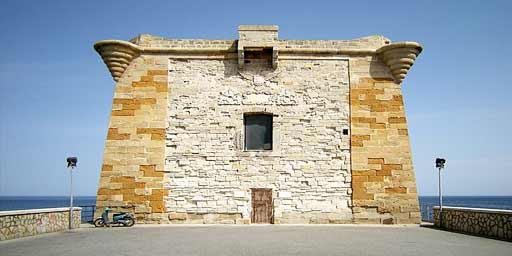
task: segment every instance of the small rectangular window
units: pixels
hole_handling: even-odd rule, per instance
[[[249,115],[244,115],[245,139],[245,150],[272,150],[272,126],[273,124],[272,115],[264,114],[251,114]]]
[[[271,48],[250,48],[245,47],[244,50],[244,55],[245,63],[248,64],[253,63],[256,65],[263,65],[267,67],[265,68],[270,68],[272,67],[273,49]]]

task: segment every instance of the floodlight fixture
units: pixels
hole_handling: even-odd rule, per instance
[[[441,158],[436,158],[435,165],[436,163],[436,168],[444,168],[446,161],[445,159]]]
[[[77,165],[77,157],[69,157],[65,160],[67,160],[67,166],[68,168],[72,167],[70,168],[75,168]]]

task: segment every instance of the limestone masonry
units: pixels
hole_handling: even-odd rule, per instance
[[[24,210],[2,211],[0,213],[0,241],[14,239],[46,233],[57,232],[69,230],[70,218],[70,208],[47,208],[43,209],[34,209]],[[79,228],[81,221],[81,208],[74,206],[71,224],[72,228]]]
[[[448,230],[476,235],[489,237],[512,241],[512,211],[510,210],[489,209],[477,208],[451,207],[444,206],[442,210],[442,223],[440,223],[439,208],[437,205],[434,209],[434,222],[435,226]]]
[[[277,26],[239,26],[239,40],[207,40],[169,39],[143,34],[129,41],[109,40],[99,41],[94,46],[103,59],[116,82],[112,110],[105,148],[97,199],[98,213],[108,206],[120,211],[132,211],[140,221],[151,223],[386,223],[420,223],[420,214],[405,114],[400,84],[422,49],[418,43],[410,42],[391,43],[386,37],[373,36],[352,40],[279,40]]]

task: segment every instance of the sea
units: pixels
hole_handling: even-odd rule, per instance
[[[70,198],[65,196],[0,196],[0,211],[16,210],[35,209],[47,208],[70,207]],[[95,196],[75,196],[73,199],[73,206],[78,206],[82,207],[81,222],[83,223],[92,222],[95,208],[96,198]]]
[[[512,196],[443,196],[443,206],[467,207],[470,208],[480,208],[497,209],[512,210]],[[419,196],[420,209],[422,214],[422,220],[432,222],[433,218],[433,212],[432,208],[439,205],[439,196]]]
[[[0,196],[0,211],[14,210],[47,208],[64,207],[68,207],[70,202],[69,197],[61,196]],[[500,209],[512,210],[512,196],[443,196],[443,206],[449,206]],[[96,196],[75,196],[73,206],[83,206],[83,215],[82,222],[90,221],[96,200]],[[438,205],[439,200],[437,196],[420,196],[419,199],[422,218],[425,221],[431,221],[433,212],[431,207]]]

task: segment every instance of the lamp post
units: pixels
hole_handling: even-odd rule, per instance
[[[77,164],[77,157],[69,157],[65,160],[67,160],[67,168],[69,169],[70,173],[70,204],[69,223],[69,229],[72,229],[73,215],[73,169],[76,168]]]
[[[442,170],[445,166],[446,160],[441,158],[436,158],[435,164],[439,171],[438,175],[439,183],[439,227],[442,228],[442,216],[443,212],[442,195]]]

